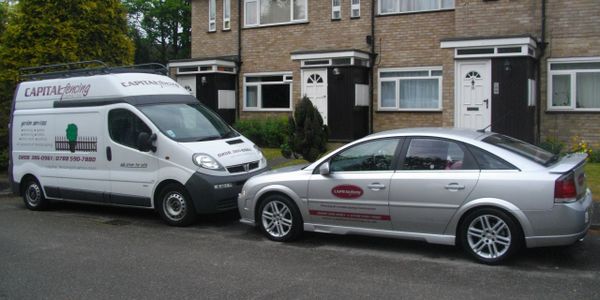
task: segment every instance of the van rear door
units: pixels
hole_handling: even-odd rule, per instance
[[[132,111],[126,108],[113,108],[108,111],[108,116],[107,137],[108,141],[106,149],[101,149],[104,151],[109,162],[110,173],[111,191],[110,202],[114,204],[151,207],[151,195],[153,187],[157,177],[157,173],[158,161],[152,152],[142,152],[137,149],[137,138],[140,132],[152,133],[150,129],[146,123]]]

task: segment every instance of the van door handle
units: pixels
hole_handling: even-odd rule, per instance
[[[486,106],[486,109],[489,109],[489,99],[486,99],[482,101],[485,102]]]
[[[385,189],[385,185],[378,183],[372,183],[367,186],[368,188],[374,191],[377,191]]]
[[[460,185],[457,183],[451,183],[447,185],[446,184],[445,189],[446,189],[450,191],[454,191],[463,190],[465,189],[465,187],[464,185]]]
[[[111,161],[112,159],[112,152],[110,147],[108,145],[106,148],[106,157],[108,161]]]

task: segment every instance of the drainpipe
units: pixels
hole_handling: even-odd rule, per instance
[[[242,62],[241,56],[242,56],[242,43],[241,39],[242,35],[242,4],[243,0],[238,0],[238,26],[237,31],[238,29],[237,35],[238,43],[237,56],[236,67],[235,90],[235,96],[236,100],[235,105],[236,117],[236,121],[240,119],[240,107],[239,102],[241,93],[240,92],[240,77]]]
[[[369,123],[368,134],[373,133],[373,129],[374,105],[373,103],[374,99],[374,77],[376,56],[375,49],[375,16],[376,8],[375,10],[376,0],[371,0],[371,34],[370,57],[370,61],[369,84],[370,82],[369,89],[369,98],[370,96],[369,103]]]
[[[539,53],[539,57],[537,65],[537,69],[538,81],[536,89],[537,89],[537,107],[536,111],[537,113],[536,120],[537,118],[536,135],[536,142],[539,143],[541,138],[541,101],[542,97],[541,93],[542,67],[543,59],[545,55],[545,51],[547,46],[546,37],[546,6],[547,0],[541,0],[541,33],[540,40],[538,43]]]

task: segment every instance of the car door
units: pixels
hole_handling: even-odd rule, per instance
[[[152,133],[148,125],[132,111],[126,108],[113,108],[108,113],[108,128],[109,143],[105,150],[110,167],[110,173],[111,191],[110,202],[115,204],[141,206],[151,207],[151,193],[157,177],[158,160],[155,156],[153,152],[142,152],[137,149],[137,138],[140,132]]]
[[[394,172],[395,157],[399,142],[398,138],[387,138],[368,141],[348,148],[335,155],[329,161],[330,174],[325,175],[313,174],[310,179],[308,189],[308,202],[310,221],[316,224],[320,224],[377,229],[391,229],[388,200],[390,181]]]
[[[390,198],[390,213],[394,230],[400,231],[439,234],[443,233],[448,223],[456,211],[465,200],[477,183],[480,172],[476,162],[463,144],[457,141],[430,137],[413,137],[406,141],[402,150],[398,169],[391,179]]]

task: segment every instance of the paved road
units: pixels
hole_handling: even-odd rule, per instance
[[[491,267],[474,263],[453,247],[430,245],[421,242],[316,234],[308,234],[299,242],[284,244],[267,241],[254,229],[238,223],[236,214],[213,215],[188,228],[167,227],[150,211],[68,204],[55,205],[51,211],[41,212],[27,211],[19,198],[0,196],[0,299],[157,299],[294,299],[409,298],[476,299],[485,298],[562,299],[600,299],[600,232],[591,232],[585,241],[570,247],[526,250],[507,266]]]

